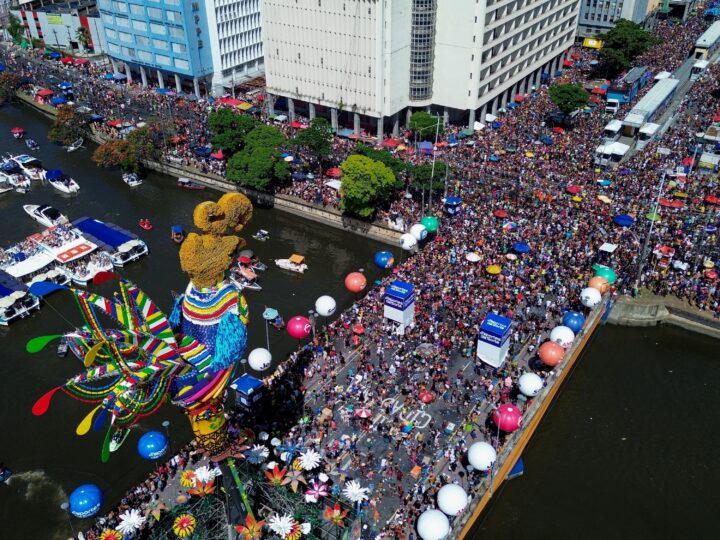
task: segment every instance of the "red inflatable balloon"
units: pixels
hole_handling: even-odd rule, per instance
[[[345,281],[345,286],[349,291],[354,293],[358,293],[365,289],[367,282],[366,277],[362,273],[358,272],[352,272],[346,276]]]
[[[287,331],[290,336],[297,339],[302,339],[307,337],[311,333],[312,329],[311,323],[306,317],[300,316],[294,316],[287,322]]]
[[[522,420],[522,414],[518,408],[510,404],[501,404],[492,414],[492,418],[495,423],[502,431],[510,433],[516,430],[521,426]]]
[[[562,346],[555,342],[549,341],[545,341],[539,348],[538,352],[540,360],[547,366],[554,367],[562,362],[565,352]]]

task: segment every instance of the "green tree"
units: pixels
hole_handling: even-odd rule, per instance
[[[432,177],[432,189],[434,190],[439,189],[444,187],[444,181],[447,167],[445,163],[441,161],[436,161],[433,175],[432,163],[427,163],[414,167],[411,171],[413,179],[411,184],[413,188],[426,190],[430,189]]]
[[[208,120],[209,127],[213,134],[212,141],[212,145],[214,150],[222,149],[225,154],[230,157],[242,149],[246,135],[254,128],[258,125],[258,121],[253,117],[249,115],[238,114],[229,107],[223,107],[210,113]]]
[[[11,14],[9,16],[7,29],[8,33],[14,41],[19,42],[23,40],[25,29],[23,25],[19,19],[15,15]]]
[[[293,144],[306,149],[313,154],[319,164],[322,159],[330,155],[332,148],[332,135],[330,125],[326,119],[319,117],[315,117],[310,123],[309,127],[298,132],[293,140]]]
[[[394,156],[387,150],[379,150],[362,143],[355,145],[355,147],[352,153],[366,156],[375,161],[380,161],[392,170],[395,175],[398,176],[408,170],[410,164]]]
[[[419,137],[425,137],[435,133],[439,119],[424,111],[416,111],[411,115],[409,127]]]
[[[564,114],[568,114],[576,110],[581,106],[587,103],[590,94],[583,88],[581,84],[577,83],[575,84],[558,84],[552,85],[549,89],[549,95],[551,100]]]
[[[603,41],[603,47],[600,52],[603,67],[608,76],[613,76],[626,69],[631,65],[634,59],[652,47],[661,42],[659,38],[644,30],[640,25],[625,19],[619,19],[610,31],[597,37]]]
[[[261,146],[254,148],[246,148],[232,157],[227,163],[227,179],[232,181],[242,186],[261,191],[271,191],[276,185],[285,182],[290,174],[288,165],[280,156],[279,149]]]
[[[68,145],[79,138],[85,136],[87,132],[88,118],[87,114],[77,112],[73,107],[60,107],[48,133],[48,139],[53,142],[65,145]]]
[[[623,52],[617,49],[607,49],[605,48],[601,50],[602,66],[605,72],[609,77],[613,77],[629,68],[631,64]]]
[[[151,125],[131,131],[123,140],[111,140],[99,146],[93,154],[92,159],[99,166],[109,168],[118,166],[124,170],[139,172],[144,161],[157,161],[160,157],[161,151],[160,146],[156,144],[156,128]]]
[[[393,191],[396,181],[394,174],[386,165],[361,155],[350,155],[340,166],[344,173],[341,184],[341,209],[353,215],[363,218],[370,218],[375,212],[377,208],[387,202]]]
[[[19,79],[17,75],[8,71],[0,73],[0,104],[11,101],[14,97],[19,83]]]
[[[251,130],[245,137],[244,142],[244,148],[248,150],[254,150],[260,148],[269,148],[276,149],[281,146],[287,141],[284,135],[277,127],[265,125],[258,125]]]

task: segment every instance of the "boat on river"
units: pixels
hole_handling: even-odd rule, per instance
[[[264,242],[270,238],[270,236],[269,232],[263,229],[259,229],[253,236],[252,234],[252,238],[256,239],[256,240]]]
[[[185,238],[185,232],[181,225],[172,225],[171,228],[171,240],[177,244],[181,244]]]
[[[6,182],[17,191],[26,192],[24,191],[30,188],[30,180],[24,176],[18,164],[14,161],[10,159],[4,159],[0,164],[0,181]]]
[[[261,262],[251,249],[244,249],[239,253],[238,262],[239,265],[248,265],[255,271],[267,271],[267,265]]]
[[[23,205],[24,211],[33,219],[45,227],[51,227],[63,224],[68,223],[68,218],[53,207],[46,204],[40,205]]]
[[[206,186],[203,185],[196,182],[194,182],[190,179],[186,177],[179,177],[177,181],[177,186],[184,189],[195,190],[203,190]]]
[[[74,194],[79,192],[80,188],[76,181],[62,172],[60,169],[52,169],[47,171],[45,177],[52,187],[66,194]]]
[[[297,254],[293,254],[290,258],[286,259],[279,259],[275,260],[275,264],[282,269],[292,271],[298,273],[304,273],[308,268],[308,267],[303,256]]]
[[[11,133],[16,140],[22,139],[24,137],[25,133],[25,132],[24,128],[20,127],[15,127],[11,129]]]
[[[13,321],[19,318],[24,318],[30,315],[32,311],[39,309],[40,305],[39,298],[29,293],[27,286],[18,279],[3,271],[0,271],[0,325],[7,326]]]
[[[75,151],[81,148],[84,142],[84,138],[80,138],[75,141],[66,147],[68,153],[74,152]]]
[[[97,245],[100,249],[109,255],[113,265],[117,267],[122,267],[148,254],[147,244],[136,235],[114,224],[87,217],[76,219],[72,224],[82,235],[86,239]]]
[[[26,146],[32,151],[36,151],[40,149],[40,145],[33,139],[32,138],[28,138],[25,142],[26,142]]]
[[[245,289],[250,290],[258,291],[262,290],[262,286],[257,281],[254,272],[243,271],[243,268],[235,267],[228,272],[228,278],[230,281],[237,289],[241,291]]]
[[[25,177],[31,180],[44,180],[46,171],[42,168],[42,163],[35,157],[26,154],[22,154],[9,158],[17,164],[20,170]]]
[[[133,172],[127,173],[122,173],[122,180],[130,187],[137,187],[141,186],[143,182],[142,178],[137,174]]]
[[[61,285],[66,285],[70,283],[70,279],[59,269],[59,265],[52,256],[45,252],[36,244],[32,236],[5,249],[0,249],[0,270],[21,281],[28,286],[39,281],[49,281]]]

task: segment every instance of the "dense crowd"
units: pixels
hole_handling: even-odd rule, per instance
[[[641,285],[659,294],[673,294],[720,318],[720,295],[711,268],[718,259],[717,206],[707,200],[717,193],[714,172],[700,167],[696,132],[707,130],[720,109],[720,67],[713,64],[706,75],[691,87],[663,135],[613,170],[595,169],[592,157],[610,117],[594,107],[580,114],[570,130],[553,130],[545,122],[546,114],[554,110],[545,85],[532,90],[517,107],[500,116],[500,128],[485,128],[453,148],[437,149],[438,157],[463,176],[449,180],[446,194],[462,197],[462,209],[458,217],[445,216],[439,234],[397,268],[392,277],[416,284],[418,318],[402,337],[382,315],[381,299],[389,277],[332,324],[318,328],[311,345],[292,355],[287,365],[300,365],[304,371],[278,380],[271,390],[276,412],[296,406],[308,420],[289,426],[290,415],[261,426],[289,443],[316,448],[327,462],[327,472],[345,470],[373,489],[361,510],[370,529],[363,538],[410,538],[417,514],[434,504],[434,495],[443,482],[460,482],[469,475],[461,457],[474,439],[486,440],[501,448],[505,439],[487,423],[487,412],[500,403],[517,400],[516,378],[527,369],[548,378],[550,372],[527,363],[565,308],[578,306],[579,293],[592,275],[595,262],[613,266],[619,277],[614,290],[633,295]],[[172,158],[205,171],[222,173],[220,161],[197,157],[192,150],[210,139],[205,117],[208,104],[186,99],[171,102],[161,94],[110,85],[92,73],[77,88],[96,111],[135,122],[166,109],[183,132],[184,140],[167,151]],[[660,22],[654,31],[663,41],[637,61],[654,71],[674,71],[683,63],[704,27],[698,16],[681,23]],[[511,361],[495,371],[475,359],[474,340],[483,319],[490,311],[513,319]],[[403,195],[377,218],[415,224],[424,213],[443,212],[439,192],[431,208],[422,209],[420,200]],[[310,202],[334,206],[338,195],[319,177],[293,184],[286,191]],[[401,416],[411,410],[426,410],[418,395],[427,389],[442,406],[423,430],[402,431]],[[359,403],[385,415],[389,422],[371,422],[351,413]],[[354,141],[336,138],[333,155],[338,162],[353,151]],[[457,437],[448,435],[449,423],[464,417],[470,430]],[[147,486],[123,504],[148,504],[154,491]],[[565,70],[561,79],[584,82],[587,72],[579,67]],[[635,217],[633,227],[619,227],[612,222],[619,213]],[[416,165],[431,158],[422,154],[395,152]],[[514,254],[511,246],[522,241],[532,246],[529,254]],[[46,77],[53,72],[41,62],[33,67],[34,76]],[[359,347],[353,338],[357,324],[364,328]],[[488,274],[486,266],[498,264],[500,274]],[[613,253],[599,249],[604,243],[618,246]],[[390,519],[380,517],[388,507],[396,510]],[[580,186],[580,193],[569,194],[569,186]],[[459,132],[458,126],[449,126],[446,135]],[[496,218],[496,211],[507,211],[507,217]],[[661,220],[645,219],[656,211]],[[658,204],[672,199],[682,204]]]

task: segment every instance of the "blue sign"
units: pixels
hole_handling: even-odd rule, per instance
[[[509,338],[512,320],[508,318],[489,313],[481,324],[478,339],[486,343],[499,347]]]
[[[411,306],[415,301],[415,294],[414,287],[412,284],[396,280],[387,288],[384,300],[384,305],[400,310],[404,310]]]

